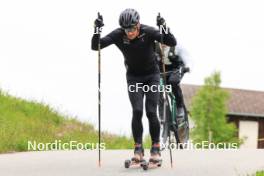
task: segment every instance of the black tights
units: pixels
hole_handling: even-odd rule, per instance
[[[160,124],[157,115],[157,107],[159,99],[159,92],[157,91],[152,91],[144,92],[143,89],[137,89],[139,90],[132,89],[132,91],[128,89],[129,98],[132,106],[133,111],[132,122],[132,131],[135,144],[136,143],[142,144],[143,128],[142,120],[143,112],[143,100],[145,95],[145,103],[146,113],[149,123],[149,128],[150,134],[152,141],[152,143],[157,143],[159,142],[160,132]],[[158,86],[159,84],[159,79],[160,77],[158,73],[157,74],[153,74],[145,76],[135,76],[127,75],[127,78],[128,86],[132,86],[130,85],[136,86],[137,83],[143,83],[139,85],[142,87],[145,85],[150,86],[154,85]],[[134,91],[136,92],[131,92]]]

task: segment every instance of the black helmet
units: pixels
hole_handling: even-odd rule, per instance
[[[138,12],[136,10],[128,8],[129,9],[125,9],[120,15],[119,19],[119,23],[122,28],[129,28],[135,25],[139,22],[140,17]]]

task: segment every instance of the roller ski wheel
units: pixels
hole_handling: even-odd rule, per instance
[[[149,165],[153,165],[159,167],[163,166],[162,165],[162,160],[160,159],[158,160],[152,159],[149,160]]]
[[[125,160],[125,165],[124,163],[125,168],[129,168],[131,164],[131,160]]]
[[[150,159],[149,162],[145,163],[147,164],[142,165],[143,170],[154,169],[154,168],[158,168],[162,166],[162,160],[160,159],[161,160],[156,160]]]
[[[138,159],[133,158],[130,160],[125,160],[124,166],[126,167],[124,168],[137,167],[143,167],[147,163],[145,159],[138,160]]]
[[[143,164],[142,165],[143,170],[148,170],[148,163],[147,162]]]

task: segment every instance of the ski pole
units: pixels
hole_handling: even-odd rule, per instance
[[[164,57],[164,51],[162,45],[163,44],[164,44],[163,38],[163,34],[161,34],[160,44],[159,45],[161,53],[162,64],[162,68],[163,74],[164,83],[166,86],[166,77],[165,72],[166,72],[164,60],[165,60]],[[160,14],[159,12],[157,18],[160,18]],[[160,26],[158,26],[159,28],[160,30]]]
[[[163,44],[164,44],[163,38],[163,34],[161,33],[161,34],[160,43],[159,45],[161,53],[162,66],[163,76],[164,83],[165,87],[167,85],[166,78],[165,72],[166,74],[165,64],[164,51],[162,45]],[[172,149],[171,151],[170,142],[170,127],[169,130],[169,144],[170,158],[171,168],[173,168]],[[166,111],[166,103],[168,103],[168,97],[166,93],[165,94],[165,98],[163,111]],[[158,19],[160,19],[161,18],[160,13],[159,11],[157,18]],[[158,26],[160,31],[161,32],[160,26]],[[166,112],[163,114],[166,115]]]
[[[101,32],[99,28],[98,31],[99,35],[98,40],[98,145],[99,143],[98,150],[98,166],[101,167],[101,151],[100,147],[101,143],[101,88],[100,90],[101,84],[101,54],[100,37],[100,32]],[[100,18],[100,14],[98,11],[98,18]]]

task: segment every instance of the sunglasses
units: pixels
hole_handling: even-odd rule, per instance
[[[126,33],[131,32],[135,32],[137,30],[137,26],[135,26],[128,28],[124,28],[125,32]]]

